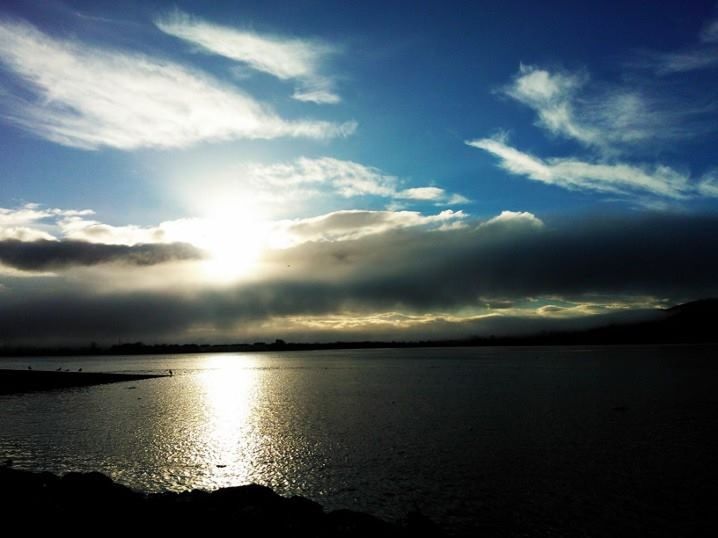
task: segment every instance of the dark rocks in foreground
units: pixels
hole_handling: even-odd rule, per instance
[[[420,513],[411,513],[403,525],[389,523],[367,514],[346,510],[325,512],[319,504],[302,497],[282,497],[269,488],[257,485],[233,487],[210,492],[196,490],[192,492],[147,494],[136,492],[99,473],[69,473],[61,477],[48,473],[36,473],[0,466],[0,505],[5,529],[17,528],[24,533],[39,530],[93,531],[97,533],[160,530],[164,532],[220,532],[243,536],[297,536],[330,537],[427,537],[442,536],[437,527]]]
[[[164,375],[150,374],[100,373],[96,372],[76,372],[54,371],[0,369],[0,394],[34,391],[87,386],[127,381],[136,381],[160,377]]]

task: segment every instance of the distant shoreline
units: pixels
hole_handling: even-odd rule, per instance
[[[220,353],[246,353],[276,351],[306,351],[382,349],[443,348],[501,347],[579,346],[666,345],[718,345],[718,337],[701,339],[623,339],[617,340],[596,338],[592,339],[566,338],[549,335],[538,337],[491,338],[476,340],[447,340],[404,342],[386,342],[378,341],[356,342],[308,343],[286,343],[282,344],[270,343],[238,344],[150,344],[136,343],[115,345],[108,347],[0,347],[0,358],[26,357],[109,356],[148,355],[162,355]]]
[[[525,335],[476,337],[467,338],[408,341],[343,341],[307,343],[289,342],[279,339],[269,343],[265,342],[222,344],[171,343],[157,344],[147,344],[140,342],[123,343],[107,346],[92,344],[84,346],[47,346],[9,345],[0,346],[0,357],[49,356],[132,355],[240,352],[341,350],[350,349],[462,347],[568,345],[654,345],[681,344],[718,344],[718,334],[713,321],[718,315],[718,299],[704,299],[663,310],[657,319],[646,321],[608,325],[584,330],[553,332]]]
[[[107,348],[97,347],[62,347],[40,348],[10,347],[0,348],[0,358],[24,357],[111,356],[142,355],[162,355],[220,353],[240,352],[245,353],[276,351],[304,351],[382,349],[498,347],[569,346],[587,345],[594,346],[647,345],[718,345],[718,338],[694,341],[686,340],[632,340],[620,341],[598,340],[572,340],[554,339],[548,338],[502,338],[473,341],[375,342],[295,343],[290,343],[279,345],[270,343],[244,344],[126,344],[114,345]]]

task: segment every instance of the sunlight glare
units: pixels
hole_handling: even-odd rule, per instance
[[[253,461],[257,454],[261,437],[258,432],[254,415],[260,389],[258,374],[253,358],[229,355],[213,358],[210,368],[202,374],[207,414],[205,438],[209,446],[215,465],[212,466],[215,481],[218,485],[249,483],[253,477]]]
[[[257,210],[244,205],[238,207],[213,209],[209,215],[197,221],[191,242],[206,251],[209,257],[202,262],[202,271],[211,282],[226,283],[251,276],[265,248],[270,226]]]

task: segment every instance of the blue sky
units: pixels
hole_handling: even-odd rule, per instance
[[[718,8],[714,2],[454,2],[360,2],[340,6],[327,2],[5,2],[0,16],[0,240],[123,246],[189,244],[218,259],[223,276],[210,283],[179,268],[184,287],[247,286],[260,280],[258,268],[272,259],[313,248],[350,248],[342,242],[388,240],[391,233],[415,233],[435,245],[437,232],[460,234],[492,224],[557,231],[603,220],[619,219],[638,230],[650,219],[713,219],[718,207],[718,166],[717,145]],[[685,292],[617,283],[610,289],[543,290],[508,299],[485,284],[470,301],[420,307],[399,293],[394,303],[380,306],[348,301],[293,315],[325,318],[442,314],[460,322],[492,311],[488,298],[522,307],[535,300],[531,314],[552,303],[604,313],[619,304],[644,308],[713,292],[711,286]],[[5,256],[0,288],[19,295],[30,277],[49,289],[89,271],[119,271],[116,261],[22,267]],[[144,270],[123,268],[123,290],[161,292]],[[195,323],[230,334],[213,319]],[[338,268],[329,280],[350,285]],[[184,335],[192,321],[171,331]],[[309,267],[302,281],[316,283]],[[93,297],[111,292],[98,284]]]

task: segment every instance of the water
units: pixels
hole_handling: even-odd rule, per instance
[[[129,486],[146,491],[208,489],[254,482],[268,485],[283,494],[302,494],[330,508],[353,508],[395,520],[416,506],[452,531],[521,536],[688,535],[713,521],[708,499],[716,495],[718,473],[714,461],[718,444],[718,368],[716,347],[541,347],[527,348],[402,349],[162,356],[1,359],[0,367],[128,372],[175,372],[173,377],[58,391],[0,396],[0,457],[13,459],[18,468],[54,471],[100,471]]]

